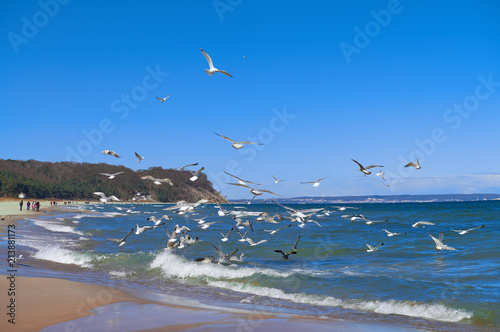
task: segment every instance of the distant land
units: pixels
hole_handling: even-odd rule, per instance
[[[315,196],[288,198],[277,198],[272,200],[282,204],[337,204],[360,203],[406,203],[429,202],[450,202],[473,201],[496,200],[500,200],[500,194],[444,194],[410,195],[377,195],[355,196]],[[255,199],[253,203],[271,203],[271,199]],[[229,200],[230,203],[246,203],[247,201],[239,199],[241,200]]]
[[[133,170],[121,165],[117,165],[68,162],[44,162],[33,160],[22,161],[20,160],[0,159],[0,196],[5,197],[17,198],[20,193],[25,194],[27,199],[48,199],[83,200],[96,201],[99,197],[93,192],[103,192],[107,197],[114,195],[123,201],[128,201],[142,197],[146,197],[159,202],[177,202],[183,200],[189,202],[194,202],[204,199],[211,203],[227,203],[226,199],[215,190],[205,174],[201,173],[196,181],[189,181],[193,174],[189,171],[172,170],[159,167],[152,167],[146,170]],[[140,178],[147,175],[161,179],[168,178],[174,182],[175,186],[164,183],[159,185],[153,184],[153,181]],[[111,179],[98,173],[113,173],[124,172]]]

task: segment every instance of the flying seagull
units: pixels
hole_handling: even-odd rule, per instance
[[[189,180],[194,182],[195,181],[198,179],[199,175],[204,169],[204,167],[201,167],[200,169],[195,172],[192,172],[192,176],[193,175]]]
[[[121,171],[123,172],[118,172],[113,174],[105,173],[98,173],[101,175],[107,176],[109,180],[110,179],[114,179],[117,175],[125,173],[126,172]]]
[[[384,174],[382,170],[377,173],[376,174],[376,175],[381,177],[381,178],[385,180],[385,176],[384,178],[385,172]]]
[[[376,247],[370,246],[372,245],[366,244],[366,245],[369,249],[368,248],[367,252],[373,252],[379,250],[380,247],[384,245],[384,243],[382,243],[378,246]]]
[[[298,242],[300,241],[301,236],[299,235],[295,243],[290,239],[290,240],[292,244],[292,249],[295,250],[297,249]]]
[[[262,185],[261,184],[246,180],[244,180],[240,178],[225,171],[223,172],[230,176],[238,180],[238,183],[243,185],[247,185],[247,183],[258,185]]]
[[[481,229],[481,228],[485,227],[485,225],[481,225],[481,226],[465,230],[453,230],[452,228],[452,231],[456,232],[460,235],[464,235],[473,230]]]
[[[164,182],[168,183],[170,186],[175,187],[177,186],[173,181],[168,178],[161,179],[155,178],[149,175],[145,176],[142,176],[141,179],[146,180],[152,180],[155,185],[160,185]]]
[[[103,150],[101,153],[114,156],[114,157],[119,158],[121,157],[115,152],[110,150]]]
[[[218,232],[222,235],[223,239],[222,237],[221,241],[224,242],[228,241],[228,237],[230,233],[235,229],[233,228],[232,228],[226,233],[228,234],[223,234],[222,232]]]
[[[457,249],[444,245],[442,241],[444,237],[444,233],[440,232],[439,239],[435,238],[435,237],[428,233],[428,235],[432,238],[435,243],[435,249],[439,251],[446,250],[457,250]]]
[[[136,152],[135,151],[135,155],[137,158],[139,163],[145,158],[141,156]]]
[[[248,141],[244,141],[238,142],[231,139],[225,136],[219,134],[215,132],[213,132],[217,135],[231,142],[232,143],[232,147],[236,149],[240,149],[245,145],[243,144],[248,144],[263,145],[260,143],[256,143]]]
[[[232,255],[233,256],[238,250],[238,248],[237,248],[232,252],[229,254],[225,254],[218,248],[214,245],[212,244],[216,251],[219,256],[219,263],[223,263],[228,262],[228,261]]]
[[[269,234],[273,235],[280,231],[281,230],[289,227],[293,225],[291,223],[286,226],[272,230],[263,230],[266,232],[271,233]]]
[[[206,73],[210,76],[213,76],[215,72],[219,72],[226,75],[230,77],[232,77],[230,74],[225,71],[217,69],[213,65],[212,59],[210,57],[202,48],[201,51],[205,57],[209,65],[209,69],[205,69]]]
[[[425,225],[435,225],[435,223],[424,221],[419,221],[415,223],[411,226],[414,228],[420,227],[421,226],[425,227]]]
[[[320,185],[320,181],[322,181],[330,176],[329,174],[328,176],[315,181],[303,182],[299,182],[302,184],[311,184],[312,182],[313,186],[314,187],[318,187]]]
[[[155,95],[156,99],[160,100],[160,101],[162,104],[165,100],[166,102],[166,99],[170,97],[170,94],[168,95],[164,98],[161,98],[156,96]]]
[[[382,230],[386,232],[388,237],[396,236],[399,235],[403,235],[407,233],[408,232],[400,233],[392,232],[385,229]]]
[[[251,246],[256,246],[263,243],[267,242],[269,240],[265,239],[261,240],[255,243],[251,238],[246,238],[246,240],[250,245]]]
[[[280,253],[283,255],[283,259],[288,259],[289,255],[293,254],[297,254],[297,252],[293,251],[286,252],[286,253],[281,250],[274,250],[275,252]]]
[[[196,166],[199,164],[197,163],[192,163],[194,164],[190,164],[183,166],[175,168],[168,169],[171,170],[178,170],[182,171],[186,168],[192,166]]]
[[[286,180],[282,180],[277,178],[273,175],[272,176],[274,179],[276,184],[280,182],[284,181]]]
[[[132,228],[128,234],[120,240],[120,242],[118,246],[120,247],[124,245],[126,242],[126,238],[134,232],[134,228]]]
[[[250,191],[254,196],[252,199],[252,200],[257,196],[267,193],[273,194],[281,197],[281,195],[279,195],[271,191],[263,189],[257,189],[249,187],[249,186],[238,183],[229,183],[227,184],[244,187],[248,189],[250,189]]]
[[[106,203],[104,202],[113,201],[120,201],[116,196],[112,195],[108,197],[103,193],[101,192],[94,192],[95,195],[99,195],[100,197],[100,201]]]
[[[155,228],[152,226],[145,226],[141,227],[137,224],[136,223],[137,227],[135,233],[137,235],[138,235],[146,231]]]
[[[360,168],[358,170],[362,172],[365,176],[371,174],[371,172],[367,170],[374,167],[383,167],[385,166],[376,165],[372,165],[365,167],[363,167],[360,163],[353,159],[350,160],[354,161],[357,165],[358,164]]]
[[[415,163],[413,162],[411,162],[405,165],[405,167],[410,167],[412,166],[416,168],[417,169],[421,169],[421,167],[418,160],[417,158]]]

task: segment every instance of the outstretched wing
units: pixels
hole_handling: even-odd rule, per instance
[[[218,70],[218,72],[219,72],[226,75],[230,77],[234,77],[228,73],[227,72],[222,70]]]
[[[360,169],[364,169],[364,168],[360,163],[353,159],[350,159],[353,161],[357,164],[359,165]]]
[[[212,60],[210,56],[202,49],[201,50],[201,51],[205,57],[209,65],[210,69],[213,69],[214,68]]]
[[[259,191],[264,192],[271,193],[269,194],[274,194],[274,195],[282,197],[282,196],[271,191],[263,189],[259,189]]]
[[[215,134],[229,141],[234,144],[235,143],[236,143],[235,141],[225,136],[218,134],[219,133],[214,132]]]
[[[368,169],[376,167],[383,167],[385,166],[377,165],[371,165],[364,168],[367,169]]]

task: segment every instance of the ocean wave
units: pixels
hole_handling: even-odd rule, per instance
[[[241,283],[222,281],[209,281],[208,285],[214,287],[218,287],[251,294],[285,300],[297,303],[333,307],[341,307],[354,310],[363,311],[370,311],[381,314],[395,314],[430,319],[447,322],[458,322],[465,319],[470,319],[474,314],[462,309],[453,309],[441,304],[426,304],[413,301],[399,301],[395,300],[381,301],[344,300],[333,297],[299,293],[286,293],[280,289],[255,286],[248,283],[245,284]]]
[[[227,279],[247,278],[257,274],[261,274],[276,277],[287,277],[291,275],[291,273],[285,273],[270,269],[242,267],[234,265],[227,266],[218,264],[203,264],[187,260],[184,258],[174,254],[169,251],[163,251],[157,255],[150,265],[151,268],[161,268],[164,274],[169,277],[179,278],[183,279],[186,278],[201,279],[199,278]]]
[[[93,267],[90,263],[93,259],[91,255],[84,253],[78,253],[55,245],[53,246],[49,246],[41,249],[32,257],[39,259],[51,261],[64,264],[73,264],[78,265],[84,267]]]
[[[46,229],[54,232],[71,233],[79,235],[85,235],[82,232],[75,230],[75,228],[71,226],[59,225],[61,224],[56,223],[46,220],[38,220],[33,223],[36,225],[42,227]]]

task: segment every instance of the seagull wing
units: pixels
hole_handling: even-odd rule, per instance
[[[264,192],[271,193],[269,194],[274,194],[274,195],[282,197],[282,196],[271,191],[263,189],[259,189],[259,191]]]
[[[274,252],[280,253],[284,256],[286,256],[284,252],[280,250],[274,250]]]
[[[228,255],[227,254],[227,258],[229,258],[238,252],[239,249],[237,247],[235,250]]]
[[[143,159],[144,159],[144,158],[140,156],[137,152],[135,152],[135,156],[139,159],[139,161]]]
[[[116,152],[113,151],[112,152],[111,150],[109,154],[117,158],[120,158],[120,154],[119,156]]]
[[[215,134],[229,141],[234,144],[236,143],[238,143],[233,140],[225,136],[219,134],[215,132],[214,132]]]
[[[428,233],[428,235],[432,238],[436,245],[437,246],[438,246],[442,247],[443,245],[443,243],[438,239],[432,235]]]
[[[367,169],[368,169],[376,167],[383,167],[385,166],[377,165],[371,165],[364,168]]]
[[[134,228],[132,228],[128,234],[120,240],[120,242],[124,242],[128,236],[132,234],[134,232]]]
[[[254,189],[250,187],[249,186],[238,183],[228,183],[229,185],[233,185],[243,187],[250,189]]]
[[[359,165],[360,169],[364,169],[364,168],[360,163],[353,159],[350,159],[353,161],[357,164]]]
[[[411,162],[407,164],[403,167],[408,167],[412,166],[416,167],[416,164],[412,162]]]
[[[218,70],[218,72],[219,72],[226,75],[230,77],[234,77],[228,73],[227,72],[222,70]]]
[[[99,173],[100,175],[109,176],[107,177],[112,176],[112,174],[106,173]]]
[[[108,197],[108,200],[116,201],[120,201],[121,200],[116,197],[117,196],[112,195]]]
[[[319,182],[324,180],[330,176],[329,174],[328,176],[320,179],[314,182]]]
[[[241,141],[243,142],[238,142],[236,143],[245,144],[249,144],[260,145],[264,145],[260,143],[257,143],[249,141]]]
[[[202,167],[194,173],[193,176],[198,176],[204,169],[204,167]]]
[[[126,172],[121,171],[123,172],[118,172],[111,175],[117,176],[117,175],[125,173]]]
[[[208,63],[211,70],[214,69],[213,63],[211,58],[202,48],[201,51],[205,57]]]
[[[100,192],[94,192],[95,195],[99,195],[101,198],[106,199],[107,198],[104,193]]]

